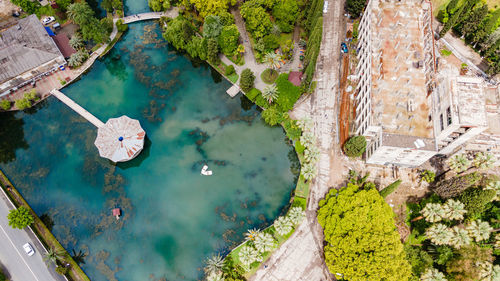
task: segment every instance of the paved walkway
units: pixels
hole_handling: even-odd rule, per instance
[[[337,139],[337,111],[336,107],[339,93],[340,59],[340,42],[345,32],[344,28],[345,24],[343,16],[344,1],[333,1],[324,17],[322,45],[316,68],[316,78],[318,82],[316,92],[299,100],[290,116],[295,119],[309,118],[313,120],[314,125],[312,129],[318,141],[318,147],[321,153],[318,168],[319,174],[310,187],[309,201],[307,207],[307,219],[299,226],[297,230],[270,258],[266,263],[268,268],[261,267],[250,280],[254,281],[285,280],[289,281],[302,280],[312,280],[316,281],[335,280],[329,272],[323,260],[323,232],[316,219],[316,212],[319,200],[323,198],[330,187],[340,187],[344,180],[347,169],[343,161]]]

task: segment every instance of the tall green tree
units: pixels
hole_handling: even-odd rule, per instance
[[[460,7],[456,12],[452,14],[446,23],[445,23],[443,27],[439,33],[440,37],[443,37],[450,29],[456,25],[460,18],[463,12],[468,5],[466,4],[464,4],[460,6]]]
[[[219,61],[218,53],[219,53],[217,41],[215,39],[211,38],[207,40],[207,58],[209,62],[213,64],[217,64]]]
[[[21,229],[22,229],[30,225],[34,222],[34,218],[31,214],[28,209],[23,206],[20,206],[20,207],[16,209],[10,210],[8,216],[7,215],[9,227],[10,226],[14,228]]]
[[[276,22],[279,27],[281,31],[287,33],[292,31],[298,15],[299,11],[299,7],[296,0],[280,0],[273,6],[272,14],[276,20]]]
[[[218,39],[218,42],[222,52],[223,53],[227,56],[232,56],[235,52],[238,47],[239,38],[240,34],[236,25],[232,24],[233,25],[223,26],[222,30]]]
[[[405,257],[405,253],[399,235],[396,230],[393,211],[380,195],[376,189],[365,190],[349,182],[348,185],[339,191],[332,189],[323,200],[319,202],[318,221],[324,231],[324,236],[326,244],[324,248],[325,260],[330,272],[343,274],[344,279],[352,281],[381,280],[392,281],[407,281],[411,275],[411,268]]]
[[[257,39],[261,38],[268,34],[271,30],[273,25],[270,19],[269,15],[266,11],[258,2],[254,0],[250,0],[245,2],[241,7],[240,12],[242,16],[245,20],[246,26],[250,33],[252,33],[253,37]]]
[[[240,81],[240,86],[243,91],[246,92],[250,91],[254,86],[254,83],[255,77],[253,73],[250,69],[247,68],[242,71]]]
[[[203,36],[207,38],[212,38],[217,40],[222,30],[223,26],[219,17],[214,15],[208,15],[205,19],[203,27]]]
[[[461,27],[460,31],[462,35],[469,39],[473,36],[472,35],[478,28],[483,21],[485,17],[488,13],[488,6],[485,4],[480,7],[473,10],[469,17],[467,21],[465,21]]]

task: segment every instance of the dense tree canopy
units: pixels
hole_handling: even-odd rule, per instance
[[[233,56],[238,46],[238,43],[240,34],[236,25],[232,24],[234,25],[224,26],[222,30],[218,40],[219,46],[220,46],[222,51],[226,56]]]
[[[17,209],[10,210],[9,214],[8,215],[8,222],[11,227],[15,228],[22,229],[30,225],[34,222],[34,219],[27,208],[26,208],[22,206]]]
[[[363,11],[366,5],[367,1],[365,0],[347,0],[346,3],[346,8],[349,13],[354,17],[359,17]]]
[[[170,8],[171,6],[171,4],[169,0],[149,0],[148,2],[149,6],[152,10],[157,12],[160,11],[164,11]],[[103,0],[103,2],[106,1],[111,1],[109,0]]]
[[[407,281],[411,274],[411,269],[407,260],[398,234],[395,228],[395,223],[392,210],[375,189],[364,190],[356,185],[350,183],[339,191],[332,189],[323,200],[319,202],[318,220],[324,231],[324,236],[327,244],[324,248],[326,263],[330,272],[343,274],[344,279],[352,281],[381,280],[392,281]]]
[[[276,22],[280,29],[284,32],[290,32],[292,31],[299,12],[299,7],[296,0],[279,0],[273,8],[272,13],[276,20]]]
[[[69,19],[78,24],[81,30],[82,37],[86,40],[92,40],[97,43],[101,43],[105,42],[109,39],[108,37],[109,33],[105,21],[100,21],[94,16],[94,12],[90,6],[86,2],[82,1],[69,5],[67,13]]]
[[[212,38],[217,39],[222,31],[223,25],[222,25],[220,17],[213,15],[208,15],[205,19],[203,26],[203,36],[207,38]]]
[[[236,0],[189,0],[189,2],[195,6],[197,11],[199,12],[202,17],[206,17],[206,16],[211,14],[216,15],[226,12],[229,7],[229,5],[233,5],[236,4]]]
[[[269,15],[266,11],[256,0],[251,0],[246,2],[242,5],[240,13],[245,20],[248,31],[256,38],[261,38],[268,34],[272,28],[273,25],[270,19]]]

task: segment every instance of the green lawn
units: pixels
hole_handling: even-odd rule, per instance
[[[288,80],[288,73],[281,73],[275,82],[277,86],[279,94],[276,103],[280,109],[280,110],[284,112],[288,111],[292,109],[295,103],[301,95],[301,88],[294,85]]]
[[[293,35],[292,31],[291,33],[281,33],[278,41],[279,41],[280,46],[284,46],[288,40],[292,40],[293,36]]]
[[[234,73],[226,77],[233,83],[236,83],[238,81],[239,75],[236,73]]]

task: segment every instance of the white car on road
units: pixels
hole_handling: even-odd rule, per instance
[[[43,24],[46,25],[56,20],[55,19],[53,16],[48,16],[50,17],[46,17],[42,19]]]
[[[32,256],[35,252],[32,246],[28,243],[27,243],[23,245],[23,248],[26,253],[28,256]]]

